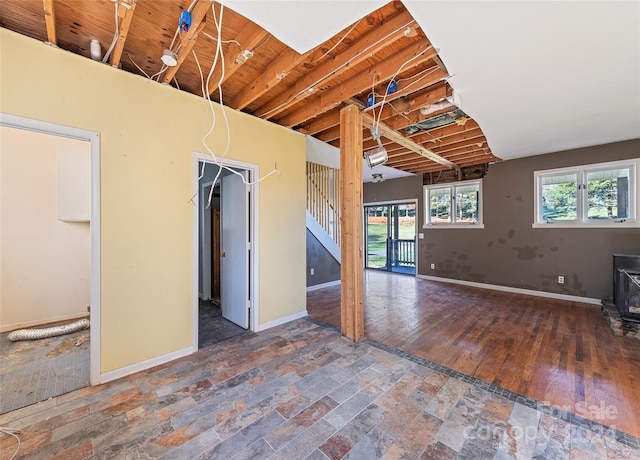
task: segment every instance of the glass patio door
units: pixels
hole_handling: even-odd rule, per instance
[[[415,265],[416,207],[415,203],[401,203],[395,204],[365,206],[365,243],[366,251],[365,268],[378,269],[395,272],[415,275]]]

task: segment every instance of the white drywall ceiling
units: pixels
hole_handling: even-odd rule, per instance
[[[404,0],[404,4],[436,48],[452,76],[449,81],[456,91],[462,109],[478,121],[486,136],[494,154],[504,159],[540,154],[640,137],[640,1],[632,1],[448,1]],[[223,0],[224,4],[262,26],[295,50],[305,53],[387,2],[379,1],[349,0],[261,1]]]
[[[340,152],[338,148],[309,136],[306,136],[306,157],[307,161],[328,166],[335,169],[340,169]],[[363,160],[363,165],[362,169],[363,175],[363,182],[371,182],[373,173],[381,173],[384,180],[414,175],[394,168],[381,165],[377,166],[372,169],[368,167],[366,160]]]
[[[503,159],[534,155],[640,137],[640,1],[446,1],[404,0],[405,5],[437,49],[451,76],[449,80],[460,100],[460,107],[479,123],[494,154]]]
[[[321,44],[388,2],[384,0],[353,0],[349,1],[327,0],[220,0],[221,3],[254,22],[296,51],[303,54]]]

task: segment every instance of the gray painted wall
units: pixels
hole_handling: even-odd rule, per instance
[[[418,266],[419,274],[594,298],[604,298],[612,296],[612,253],[640,254],[640,229],[602,229],[590,228],[568,229],[551,228],[533,229],[534,209],[534,192],[533,171],[640,157],[640,139],[628,141],[512,160],[491,165],[483,183],[484,229],[421,229],[426,238],[418,241]],[[364,201],[384,201],[419,196],[420,228],[424,221],[422,178],[404,178],[364,186]],[[565,285],[557,285],[557,275],[565,275]],[[429,269],[432,263],[436,264],[436,270]]]
[[[306,279],[307,281],[307,287],[313,286],[330,282],[340,280],[340,265],[311,232],[307,228],[306,235],[306,249],[307,271]],[[310,274],[310,268],[314,268],[314,275]]]

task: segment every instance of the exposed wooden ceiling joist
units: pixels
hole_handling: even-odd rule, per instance
[[[338,106],[341,102],[362,92],[374,82],[387,81],[397,74],[399,68],[411,60],[412,65],[417,65],[433,58],[437,54],[432,46],[424,42],[416,42],[378,63],[369,69],[358,74],[344,82],[321,93],[319,97],[277,120],[278,123],[284,126],[292,127],[321,114]]]
[[[198,95],[203,93],[198,65],[189,56],[196,53],[202,69],[213,69],[205,94],[217,93],[220,81],[225,105],[297,130],[340,147],[340,109],[346,104],[355,104],[360,110],[382,122],[380,130],[388,130],[381,140],[389,154],[389,164],[411,172],[435,171],[470,163],[482,164],[496,160],[486,142],[486,138],[474,120],[468,118],[463,126],[454,124],[407,133],[405,127],[457,109],[442,103],[452,95],[446,68],[422,30],[415,34],[406,32],[415,30],[417,25],[402,2],[389,2],[356,21],[311,51],[300,54],[242,15],[212,0],[117,0],[118,34],[109,62],[125,71],[173,85],[182,90]],[[60,48],[89,58],[89,42],[94,38],[103,44],[112,42],[114,3],[108,0],[82,2],[82,8],[75,8],[66,2],[51,0],[2,0],[2,27],[38,40],[56,42]],[[191,11],[191,26],[176,37],[177,16],[186,9]],[[167,47],[177,52],[177,66],[163,68],[160,58]],[[367,150],[377,145],[367,128],[363,133],[363,147]],[[397,91],[387,94],[387,86],[392,77],[397,83]],[[367,100],[372,91],[377,97],[377,105],[367,108]],[[222,47],[224,58],[214,62],[218,44]],[[249,60],[236,59],[243,54],[249,56]],[[120,58],[131,55],[131,63]],[[383,104],[379,94],[386,94]],[[221,93],[213,98],[222,99]]]
[[[417,87],[410,87],[406,89],[401,88],[398,92],[393,94],[391,99],[385,103],[382,109],[381,119],[385,120],[399,113],[406,114],[430,105],[449,97],[452,93],[452,89],[447,83],[442,81],[449,76],[439,68],[433,68],[429,74],[426,82]],[[380,111],[379,107],[373,106],[364,110],[365,112],[372,111]]]
[[[118,8],[119,26],[118,37],[110,57],[110,64],[117,67],[119,64],[121,59],[128,33],[132,20],[136,5],[136,0],[121,0]]]
[[[309,57],[312,53],[301,54],[292,49],[287,49],[285,52],[278,56],[252,85],[247,87],[233,98],[228,105],[238,110],[242,109],[274,87],[283,80],[290,71]]]
[[[163,76],[162,83],[169,83],[174,77],[183,63],[190,53],[200,33],[205,25],[206,15],[212,7],[213,3],[209,0],[198,0],[191,12],[192,20],[191,25],[188,31],[182,35],[180,42],[179,50],[177,54],[177,65],[167,68]]]
[[[48,42],[53,44],[57,44],[56,27],[54,4],[53,0],[43,0],[44,13],[45,17],[45,21],[47,34],[47,38]]]
[[[329,79],[337,78],[349,69],[357,65],[404,36],[404,29],[415,22],[408,12],[403,11],[350,45],[347,49],[333,58],[328,59],[307,74],[294,85],[282,94],[265,104],[254,112],[256,116],[269,119],[274,117],[292,105],[308,97],[313,93],[307,90]]]
[[[252,52],[254,48],[261,44],[271,35],[265,30],[250,21],[237,35],[236,35],[224,56],[223,65],[218,65],[214,70],[210,79],[210,85],[214,85],[208,88],[209,93],[212,94],[218,90],[218,86],[223,84],[227,80],[244,64],[245,60],[238,60],[239,55],[246,50]],[[224,69],[224,77],[223,74],[223,67]]]

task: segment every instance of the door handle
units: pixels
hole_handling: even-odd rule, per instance
[[[225,252],[221,252],[220,255],[220,257],[226,257],[226,253]]]

